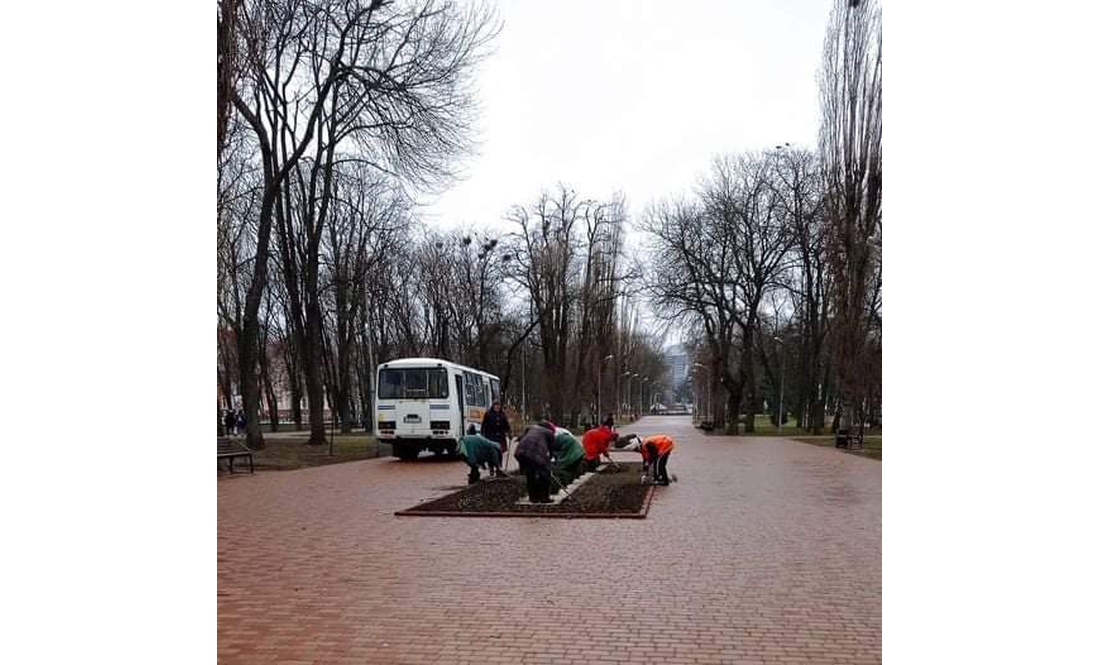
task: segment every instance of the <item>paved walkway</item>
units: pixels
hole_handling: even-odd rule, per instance
[[[394,517],[393,512],[465,482],[464,466],[458,462],[401,463],[389,458],[298,470],[225,478],[218,481],[218,656],[224,663],[750,663],[873,663],[881,661],[881,463],[831,449],[773,438],[703,437],[685,417],[648,417],[628,431],[671,434],[679,444],[668,465],[681,482],[659,490],[646,520],[585,520]]]

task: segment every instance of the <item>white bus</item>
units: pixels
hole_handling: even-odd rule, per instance
[[[376,431],[380,441],[392,443],[394,455],[404,460],[415,460],[421,450],[427,449],[437,454],[456,452],[459,439],[472,423],[479,432],[484,414],[493,401],[500,398],[500,379],[489,373],[435,358],[403,358],[380,364],[378,371],[376,405]]]

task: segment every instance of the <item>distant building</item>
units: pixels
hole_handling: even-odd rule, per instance
[[[670,378],[674,387],[679,387],[686,380],[690,364],[690,358],[687,351],[683,345],[675,345],[668,348],[665,352],[666,359],[670,370]]]

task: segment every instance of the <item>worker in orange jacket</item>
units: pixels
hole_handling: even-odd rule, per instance
[[[612,460],[608,452],[610,446],[618,441],[618,434],[609,426],[605,424],[588,430],[583,435],[582,444],[584,448],[586,468],[590,471],[594,471],[598,468],[601,455],[610,461]]]
[[[667,469],[668,459],[675,446],[673,439],[666,435],[660,434],[640,439],[634,436],[634,441],[624,449],[639,451],[643,458],[643,462],[647,471],[652,467],[652,477],[656,485],[669,485],[669,475]]]

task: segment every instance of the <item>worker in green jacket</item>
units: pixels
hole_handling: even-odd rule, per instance
[[[559,478],[564,485],[581,474],[584,460],[584,449],[582,444],[571,432],[563,428],[555,428],[554,445],[550,452],[554,460],[555,471],[559,474]]]
[[[505,476],[501,468],[501,450],[499,444],[477,433],[474,426],[470,425],[467,434],[461,438],[459,445],[459,452],[464,458],[470,469],[468,477],[468,484],[474,484],[480,481],[480,468],[488,467],[491,476]]]

